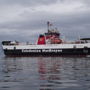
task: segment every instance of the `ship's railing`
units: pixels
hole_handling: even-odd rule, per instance
[[[2,41],[2,45],[10,45],[8,46],[13,45],[36,45],[38,44],[28,43],[30,42],[22,43],[14,41]],[[90,43],[90,42],[86,41],[84,41],[80,40],[82,41],[69,42],[66,42],[66,41],[59,44],[79,44]],[[56,44],[46,43],[46,45],[54,45]]]

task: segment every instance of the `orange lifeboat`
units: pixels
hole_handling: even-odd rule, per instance
[[[58,44],[62,43],[62,40],[58,38],[54,38],[56,39],[51,39],[51,44]]]

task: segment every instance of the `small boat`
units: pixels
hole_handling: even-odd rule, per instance
[[[39,35],[38,39],[36,44],[25,43],[21,43],[17,41],[2,41],[2,45],[4,53],[7,56],[85,56],[90,55],[90,38],[83,38],[77,41],[70,42],[66,41],[65,42],[62,38],[61,40],[61,33],[59,33],[59,32],[56,28],[54,29],[51,28],[51,23],[49,22],[47,22],[47,25],[48,29],[46,33],[42,34]]]

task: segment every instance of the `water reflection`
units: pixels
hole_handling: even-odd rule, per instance
[[[0,90],[6,88],[7,88],[7,90],[25,90],[30,90],[31,87],[31,90],[64,90],[68,89],[75,90],[86,90],[90,89],[90,58],[72,58],[48,57],[33,57],[23,58],[25,57],[19,58],[11,58],[3,57],[0,63],[2,69],[0,71]]]
[[[87,85],[89,88],[89,85],[85,83],[90,83],[89,80],[90,82],[90,62],[89,58],[85,59],[87,58],[42,58],[38,60],[39,62],[39,70],[41,83],[40,87],[41,85],[41,90],[45,90],[50,89],[48,90],[53,90],[54,87],[55,89],[56,90],[56,89],[69,88],[77,87],[80,88],[78,87],[83,88],[87,88]],[[46,80],[47,82],[44,81]]]
[[[6,73],[15,72],[17,69],[17,64],[15,60],[17,59],[15,58],[14,57],[11,61],[9,58],[5,58],[5,61],[3,67],[3,72]]]
[[[43,80],[60,80],[59,73],[60,75],[60,69],[59,71],[60,67],[60,66],[62,62],[62,60],[53,59],[53,60],[49,58],[50,59],[39,59],[38,62],[39,67],[40,79]]]

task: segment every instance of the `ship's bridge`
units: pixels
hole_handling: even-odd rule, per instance
[[[55,29],[51,30],[47,30],[49,31],[46,33],[45,32],[45,36],[51,36],[49,35],[53,36],[53,35],[59,38],[60,34],[58,30],[53,30]]]

